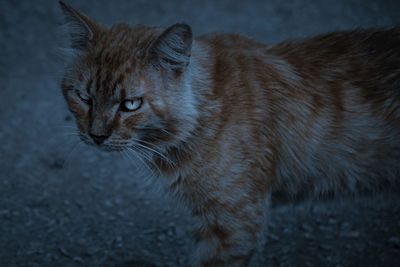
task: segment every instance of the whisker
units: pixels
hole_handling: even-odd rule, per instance
[[[73,153],[82,143],[82,141],[81,143],[78,139],[75,144],[75,146],[74,144],[71,150],[68,154],[66,158],[63,160],[62,165],[65,166],[66,166],[66,164],[70,158],[70,157]]]
[[[149,126],[136,126],[133,128],[137,129],[141,130],[140,129],[146,130],[144,129],[155,130],[161,131],[167,134],[172,137],[176,137],[177,136],[168,131],[162,128],[157,128]]]
[[[129,153],[129,152],[134,153],[132,154],[136,157],[135,158],[139,159],[140,162],[142,162],[142,164],[134,164],[135,166],[135,168],[141,167],[145,167],[146,169],[150,170],[144,162],[140,157],[140,156],[137,155],[136,152],[127,150],[122,150],[121,152],[124,154],[129,161],[129,162],[136,163],[136,162],[131,156]]]
[[[139,146],[150,151],[154,153],[160,157],[164,160],[171,164],[174,164],[171,160],[164,155],[158,151],[145,145],[138,143],[139,141],[140,143],[140,140],[136,140],[134,141],[138,142],[134,145]]]
[[[139,148],[141,147],[137,147],[134,145],[132,145],[134,146],[127,148],[131,151],[140,155],[142,159],[144,159],[146,161],[146,165],[151,164],[152,160],[151,156],[147,153],[144,151]]]
[[[136,142],[141,143],[147,144],[147,145],[155,148],[156,150],[157,148],[159,153],[160,151],[160,154],[163,149],[159,146],[155,144],[142,140],[137,140],[135,139]],[[155,139],[158,140],[163,141],[160,139]]]
[[[147,160],[148,164],[149,167],[152,168],[153,173],[154,175],[154,168],[157,172],[159,176],[160,175],[163,173],[161,171],[155,163],[154,163],[153,159],[149,153],[139,147],[136,147],[136,150],[139,155],[141,155]]]
[[[143,164],[148,170],[152,176],[153,177],[155,177],[156,176],[154,172],[144,160],[142,157],[146,158],[146,155],[145,155],[141,153],[140,154],[140,150],[133,150],[132,148],[128,148],[127,152],[129,152],[133,153],[134,156],[143,163]],[[150,162],[148,158],[147,161],[149,161]],[[126,154],[129,155],[129,153]]]

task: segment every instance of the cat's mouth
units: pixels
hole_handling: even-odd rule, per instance
[[[96,147],[97,148],[102,151],[109,152],[118,152],[123,150],[127,147],[125,147],[126,143],[122,142],[107,141],[100,143],[95,142],[95,141],[83,134],[81,134],[79,135],[81,139],[85,144]]]

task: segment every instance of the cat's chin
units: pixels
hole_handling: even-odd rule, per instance
[[[121,147],[119,147],[111,146],[107,145],[93,145],[96,147],[100,150],[106,152],[119,152],[123,150],[125,149]]]
[[[94,147],[100,150],[100,151],[109,152],[119,152],[124,150],[125,149],[124,147],[120,145],[116,146],[117,145],[103,144],[96,144],[90,140],[90,139],[83,135],[80,135],[82,142],[86,144],[87,145]]]
[[[115,146],[104,144],[99,145],[92,143],[85,142],[86,144],[96,148],[100,150],[100,151],[107,152],[119,152],[124,150],[124,147],[119,146]]]

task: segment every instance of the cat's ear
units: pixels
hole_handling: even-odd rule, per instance
[[[93,21],[70,6],[59,0],[59,3],[65,16],[69,30],[71,39],[72,48],[79,50],[85,50],[89,44],[95,37],[96,33],[99,31],[100,27],[97,23]]]
[[[165,69],[171,70],[179,73],[183,72],[186,67],[189,63],[190,59],[192,44],[192,31],[189,25],[183,23],[179,23],[171,26],[165,30],[151,46],[149,51],[150,61],[153,66],[157,68],[161,67]]]

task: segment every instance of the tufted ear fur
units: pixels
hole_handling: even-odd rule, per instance
[[[70,32],[72,48],[79,50],[85,50],[90,43],[94,39],[97,32],[99,31],[100,27],[98,24],[68,5],[61,1],[59,3],[65,16],[68,26]]]
[[[183,72],[186,67],[189,63],[190,59],[192,43],[192,32],[190,26],[186,24],[182,23],[178,23],[171,26],[165,30],[151,46],[149,51],[150,61],[152,65],[158,69],[161,67],[165,69],[174,71],[178,74]]]

